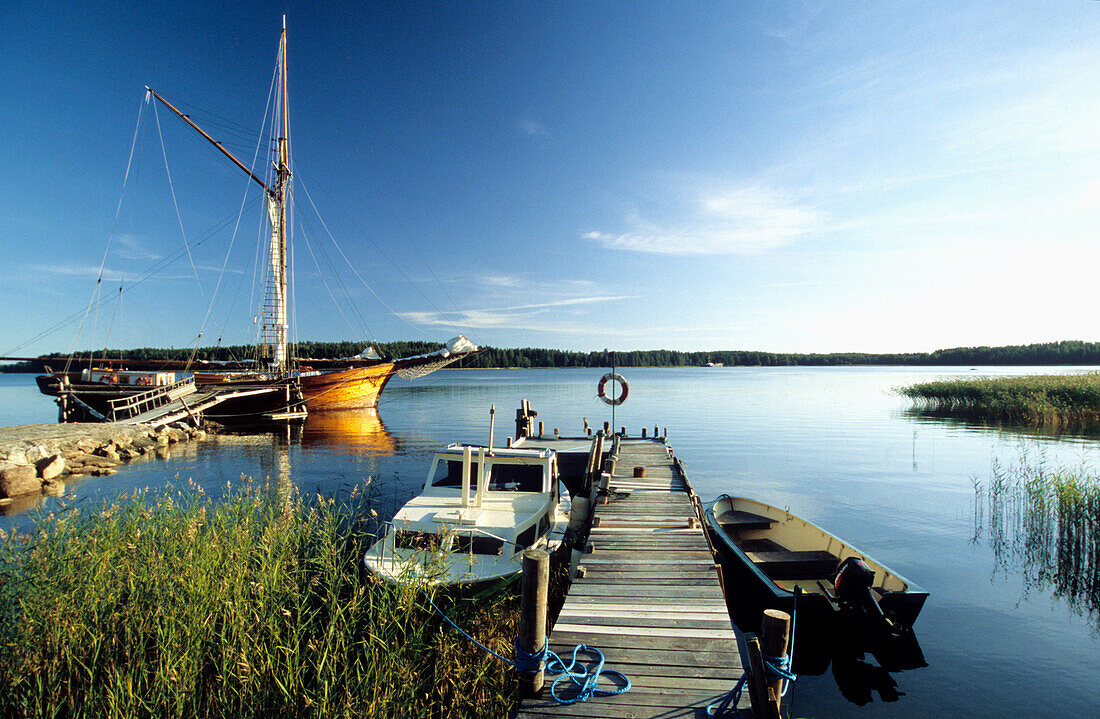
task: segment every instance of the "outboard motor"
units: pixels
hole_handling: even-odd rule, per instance
[[[839,564],[834,581],[835,594],[842,608],[865,614],[889,628],[892,624],[885,616],[872,593],[874,572],[862,558],[852,556],[845,559]]]

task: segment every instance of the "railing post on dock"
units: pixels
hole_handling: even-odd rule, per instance
[[[524,551],[522,557],[522,577],[519,634],[517,642],[518,647],[530,655],[540,654],[546,645],[547,611],[549,576],[549,553],[542,549],[529,548]],[[534,667],[517,669],[518,689],[521,698],[533,698],[543,691],[545,680],[545,659],[540,659]]]
[[[775,609],[766,609],[764,613],[761,628],[761,650],[767,656],[776,658],[781,664],[783,659],[787,656],[787,651],[791,620],[791,616],[786,612]],[[768,679],[769,694],[774,694],[777,709],[781,699],[783,679],[778,677]]]

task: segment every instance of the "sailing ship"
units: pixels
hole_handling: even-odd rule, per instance
[[[267,294],[264,300],[258,356],[262,364],[231,369],[199,367],[186,380],[193,380],[196,391],[215,390],[238,391],[250,387],[265,387],[286,390],[248,395],[263,398],[263,406],[238,401],[210,413],[223,419],[272,414],[272,396],[285,396],[282,412],[306,409],[313,411],[376,408],[379,395],[395,374],[409,380],[420,377],[480,350],[460,334],[438,351],[387,361],[371,351],[352,358],[333,360],[303,360],[292,356],[288,343],[287,280],[288,201],[292,176],[290,159],[286,29],[284,20],[279,49],[279,136],[275,139],[274,181],[269,184],[164,97],[147,85],[146,94],[172,111],[249,177],[264,193],[266,219],[270,227]],[[191,370],[191,363],[174,367],[169,363],[139,363],[104,362],[98,367],[90,366],[79,371],[51,371],[37,379],[41,392],[57,397],[60,408],[59,421],[108,418],[113,402],[177,384],[182,381],[172,370]]]

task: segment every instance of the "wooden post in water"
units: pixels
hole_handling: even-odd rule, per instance
[[[543,421],[539,421],[538,426],[538,436],[540,439],[543,435],[544,429],[544,423]]]
[[[518,647],[529,654],[538,654],[544,649],[546,642],[547,608],[549,577],[549,553],[542,549],[529,548],[523,551],[522,559],[521,612],[517,643]],[[545,659],[539,661],[535,667],[527,668],[517,672],[519,694],[521,698],[534,698],[542,692],[545,681]]]
[[[647,429],[648,428],[644,427],[641,430],[641,438],[644,439],[647,437]]]
[[[761,628],[761,649],[763,654],[780,660],[786,656],[790,630],[791,618],[787,612],[775,609],[766,609],[764,613]],[[769,694],[773,692],[777,708],[781,699],[781,693],[784,679],[776,677],[768,679]]]

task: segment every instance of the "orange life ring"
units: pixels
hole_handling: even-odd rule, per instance
[[[626,401],[629,391],[629,386],[625,379],[620,375],[613,372],[609,372],[600,379],[598,386],[597,396],[606,404],[613,406],[619,405]],[[622,387],[622,392],[618,397],[608,396],[605,392],[606,385],[610,380],[619,383]]]

